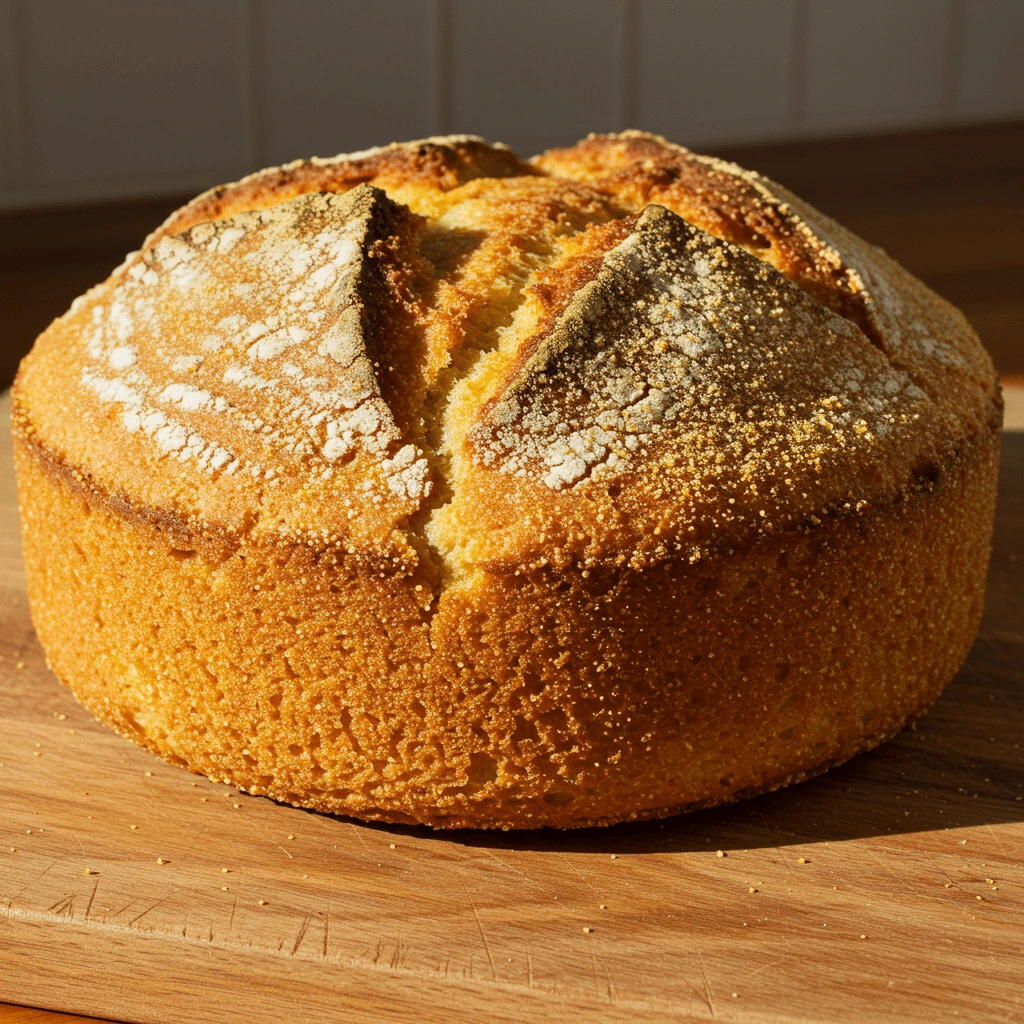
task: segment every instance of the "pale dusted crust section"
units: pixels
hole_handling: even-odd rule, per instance
[[[867,336],[901,366],[924,379],[931,388],[948,394],[958,415],[988,414],[975,389],[958,387],[962,375],[979,384],[989,399],[994,395],[994,379],[990,361],[960,312],[929,290],[879,249],[863,241],[770,179],[717,158],[698,154],[644,132],[625,132],[618,135],[592,135],[569,149],[553,150],[532,159],[531,164],[554,175],[582,181],[615,197],[626,209],[638,212],[651,203],[663,206],[713,236],[735,244],[777,268],[824,305],[860,326]]]
[[[825,769],[886,739],[933,700],[969,650],[980,618],[998,459],[998,434],[990,433],[927,488],[870,514],[839,516],[815,530],[769,538],[743,552],[694,567],[681,562],[620,574],[539,569],[515,574],[485,573],[445,593],[432,617],[420,609],[413,577],[372,575],[332,553],[319,555],[302,546],[244,545],[226,557],[182,549],[169,531],[116,511],[22,441],[17,444],[26,562],[34,619],[51,666],[95,715],[127,737],[178,764],[257,793],[316,809],[438,827],[572,827],[657,816],[743,797]]]
[[[584,237],[573,254],[577,289],[555,317],[539,312],[522,332],[526,339],[489,357],[456,397],[448,442],[453,455],[454,500],[436,515],[431,534],[437,545],[470,565],[545,559],[591,566],[628,561],[633,567],[670,558],[692,561],[745,544],[754,535],[812,523],[836,509],[863,511],[880,498],[883,502],[950,457],[949,443],[960,424],[867,339],[856,325],[822,307],[770,265],[687,224],[663,207],[652,206],[626,224],[627,236],[588,264]],[[557,262],[547,269],[552,278],[571,271]],[[618,240],[606,232],[593,232],[607,243]]]
[[[568,827],[650,817],[738,798],[811,774],[882,741],[932,700],[962,661],[978,624],[994,506],[1001,404],[992,364],[963,317],[884,255],[762,177],[641,133],[596,137],[523,163],[507,148],[456,135],[269,169],[197,197],[43,333],[18,374],[12,406],[28,582],[34,620],[54,670],[101,720],[172,761],[253,791],[320,810],[445,827]]]
[[[15,430],[48,446],[60,459],[130,506],[162,510],[197,531],[214,530],[236,536],[267,531],[298,543],[339,544],[378,559],[418,560],[399,525],[416,510],[435,485],[421,447],[425,308],[409,293],[420,270],[415,255],[421,222],[378,190],[362,185],[345,195],[311,194],[271,208],[193,227],[132,256],[105,282],[82,297],[42,335],[21,367],[12,414]]]
[[[648,133],[629,131],[616,135],[592,135],[571,148],[551,150],[531,160],[532,165],[553,175],[585,182],[616,197],[626,208],[638,212],[651,203],[666,207],[702,230],[750,251],[795,280],[817,299],[871,333],[870,299],[857,272],[828,238],[815,233],[785,195],[760,175],[713,157],[697,154]]]

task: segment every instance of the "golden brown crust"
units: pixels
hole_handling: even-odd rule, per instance
[[[377,557],[417,558],[398,525],[418,509],[433,483],[417,441],[423,430],[418,414],[424,392],[422,306],[409,292],[417,273],[419,219],[366,184],[345,195],[311,194],[264,211],[245,213],[164,238],[128,260],[107,282],[90,292],[44,334],[20,370],[13,413],[14,429],[41,439],[57,456],[107,491],[180,518],[198,528],[241,536],[251,530],[269,530],[298,542],[339,543]],[[69,387],[77,400],[64,400]]]
[[[625,132],[618,135],[594,135],[568,149],[552,150],[534,159],[535,166],[556,175],[584,181],[620,200],[627,208],[638,211],[653,203],[666,207],[710,234],[755,253],[798,283],[823,304],[858,324],[870,336],[874,335],[863,287],[855,271],[844,265],[839,253],[810,231],[790,205],[771,192],[770,185],[758,175],[716,158],[695,154],[660,137],[640,132]]]
[[[389,190],[406,188],[414,193],[447,192],[478,177],[500,178],[533,173],[508,147],[493,146],[476,136],[445,136],[375,148],[362,153],[344,154],[331,158],[311,158],[256,172],[238,182],[214,187],[197,197],[170,217],[147,241],[147,246],[166,235],[180,233],[197,224],[275,205],[309,192],[345,192],[361,184],[369,184]]]
[[[176,763],[306,807],[439,826],[579,826],[665,814],[776,787],[879,742],[930,702],[963,658],[977,625],[994,497],[1000,402],[991,364],[963,317],[887,258],[764,178],[639,133],[596,137],[522,165],[510,150],[460,136],[273,168],[195,199],[45,332],[20,370],[12,408],[32,612],[54,670],[101,719]]]
[[[694,228],[662,207],[650,206],[627,226],[627,238],[585,266],[574,252],[572,300],[556,315],[546,309],[518,345],[482,368],[493,380],[470,396],[473,424],[462,438],[451,438],[455,498],[439,517],[435,532],[471,540],[473,563],[537,558],[590,565],[626,560],[635,565],[671,557],[692,560],[747,543],[752,534],[783,530],[833,509],[862,509],[911,485],[919,466],[946,462],[954,455],[942,433],[942,412],[908,375],[895,369],[854,324],[836,316],[763,262]],[[562,264],[552,264],[547,272],[561,277]]]

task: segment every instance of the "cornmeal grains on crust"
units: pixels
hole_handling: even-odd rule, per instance
[[[52,668],[99,719],[169,760],[255,793],[322,810],[439,827],[573,827],[652,817],[735,799],[804,778],[881,742],[926,708],[962,663],[979,623],[995,498],[1001,405],[992,365],[963,317],[886,257],[760,175],[632,131],[519,161],[509,149],[461,135],[286,165],[210,191],[182,209],[42,335],[18,374],[12,413],[32,616]]]

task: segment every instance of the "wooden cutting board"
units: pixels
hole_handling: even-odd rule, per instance
[[[24,593],[7,441],[0,475],[0,1000],[138,1022],[274,1024],[364,1022],[732,1021],[757,1023],[1024,1021],[1024,434],[1005,439],[1003,483],[985,623],[968,663],[925,719],[883,748],[804,785],[728,808],[645,825],[570,833],[449,833],[369,825],[292,809],[230,790],[158,761],[97,725],[47,671],[29,620]]]

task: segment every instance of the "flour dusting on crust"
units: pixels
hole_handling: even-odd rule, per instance
[[[87,353],[79,380],[102,402],[120,405],[122,429],[151,438],[159,451],[210,474],[242,472],[273,482],[279,478],[281,457],[300,457],[312,472],[324,472],[359,449],[374,457],[388,487],[414,499],[427,496],[432,485],[423,452],[407,443],[393,459],[387,457],[402,437],[389,406],[382,398],[374,358],[366,332],[367,300],[379,301],[379,295],[367,293],[369,253],[393,204],[379,191],[363,185],[345,195],[309,194],[268,209],[197,225],[178,235],[161,237],[151,248],[128,259],[116,284],[91,308],[91,322],[81,341]],[[249,434],[251,443],[230,447],[207,439],[206,432],[220,439],[225,432]]]
[[[731,547],[749,533],[815,522],[837,510],[857,510],[929,477],[999,416],[991,366],[964,318],[885,257],[762,176],[638,132],[594,137],[523,164],[510,149],[467,136],[434,138],[271,168],[205,193],[178,211],[102,285],[86,294],[42,336],[23,373],[33,408],[18,415],[95,484],[199,525],[225,523],[224,529],[364,553],[393,570],[410,571],[426,556],[444,580],[466,567],[572,559],[638,564]]]
[[[730,473],[755,480],[760,468],[783,459],[790,469],[818,466],[836,452],[869,446],[923,411],[926,393],[866,346],[857,327],[809,299],[804,292],[766,264],[692,226],[663,208],[651,206],[640,216],[632,233],[606,255],[594,279],[581,289],[547,335],[531,342],[537,348],[468,439],[483,463],[506,473],[535,476],[556,491],[589,477],[601,482],[653,460],[654,449],[667,450],[708,477]]]

